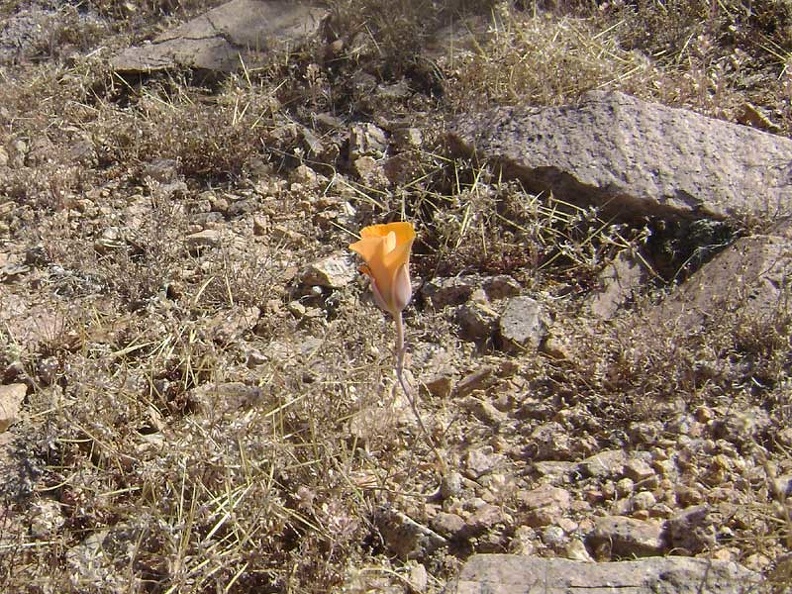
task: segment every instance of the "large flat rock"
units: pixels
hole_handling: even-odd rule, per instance
[[[481,160],[500,164],[506,177],[520,179],[528,190],[536,193],[552,191],[555,196],[575,204],[592,204],[605,207],[609,214],[629,219],[653,215],[686,218],[710,217],[721,219],[743,216],[769,218],[790,214],[792,210],[792,140],[753,129],[702,116],[689,111],[646,102],[618,92],[591,92],[576,106],[538,108],[524,107],[499,108],[485,113],[463,115],[450,125],[449,144],[457,154],[474,154]]]
[[[145,73],[182,67],[224,73],[232,72],[244,65],[249,68],[260,64],[264,55],[276,45],[298,41],[316,32],[327,11],[309,4],[290,1],[268,0],[233,0],[157,37],[149,44],[129,48],[111,60],[112,67],[119,73]]]
[[[758,575],[734,563],[685,557],[656,557],[633,561],[602,563],[581,562],[562,559],[548,559],[511,555],[494,554],[490,555],[475,555],[468,560],[457,579],[447,585],[444,594],[566,594],[577,592],[588,594],[716,594],[744,594],[759,581]]]

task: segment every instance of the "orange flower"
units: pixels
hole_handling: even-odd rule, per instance
[[[386,223],[366,227],[361,230],[361,239],[348,247],[358,253],[364,260],[366,264],[360,268],[370,279],[372,290],[378,306],[396,318],[411,300],[412,292],[408,268],[411,247],[415,237],[415,231],[413,225],[407,222]]]

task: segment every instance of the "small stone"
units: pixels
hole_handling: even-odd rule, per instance
[[[685,510],[667,520],[665,524],[665,536],[672,551],[678,554],[694,555],[714,548],[717,543],[716,530],[708,505],[699,505]]]
[[[557,521],[557,525],[564,530],[564,533],[571,534],[577,531],[580,525],[569,517],[562,517]]]
[[[28,387],[24,384],[9,384],[7,385],[0,385],[0,433],[4,432],[13,424],[20,420],[20,413]]]
[[[250,348],[246,350],[246,363],[247,367],[252,368],[265,363],[269,360],[264,353],[257,349]]]
[[[674,461],[670,459],[657,459],[652,462],[652,466],[662,477],[671,478],[676,478],[678,474],[678,470]]]
[[[638,520],[631,518],[619,516],[606,516],[596,520],[594,530],[587,535],[586,540],[587,545],[597,559],[644,557],[660,555],[665,551],[665,544],[662,533],[662,526],[655,522]]]
[[[655,472],[647,462],[643,460],[633,458],[629,460],[624,464],[623,471],[624,475],[636,483],[639,483],[655,476]]]
[[[258,237],[266,236],[269,232],[270,226],[270,221],[269,217],[262,215],[255,215],[253,218],[253,234]]]
[[[482,287],[488,300],[495,301],[507,298],[518,296],[522,290],[521,285],[512,277],[508,275],[495,275],[497,276],[487,277],[482,280]]]
[[[449,397],[451,393],[453,382],[453,376],[448,373],[441,373],[431,377],[422,384],[431,396],[438,398],[444,399]]]
[[[370,156],[363,156],[353,161],[353,168],[360,179],[366,183],[374,186],[379,185],[385,185],[388,181],[382,164]]]
[[[649,491],[641,491],[633,496],[631,501],[633,512],[643,510],[650,510],[656,503],[656,497]]]
[[[49,499],[42,499],[33,503],[33,508],[31,512],[32,517],[30,527],[30,532],[33,537],[39,539],[44,539],[54,537],[58,531],[65,523],[65,519],[61,511],[60,504],[56,501]]]
[[[384,131],[373,124],[369,123],[365,123],[352,126],[349,139],[350,157],[353,162],[362,157],[371,157],[378,159],[383,157],[387,146],[387,139]]]
[[[486,474],[493,471],[505,458],[502,454],[494,454],[491,446],[484,446],[482,447],[470,449],[467,453],[465,466],[471,478],[477,479]]]
[[[465,530],[466,534],[473,535],[477,535],[496,526],[497,524],[504,523],[507,519],[500,506],[486,503],[478,508],[467,520]]]
[[[619,497],[626,497],[633,493],[634,486],[634,482],[630,479],[625,477],[621,479],[616,482],[616,492]]]
[[[591,311],[595,316],[605,320],[609,320],[615,317],[619,311],[632,297],[634,292],[638,290],[645,282],[647,275],[647,271],[641,262],[634,259],[625,252],[621,252],[601,273],[599,280],[604,289],[594,294],[590,302]]]
[[[432,529],[442,536],[449,539],[453,539],[462,533],[466,526],[465,520],[457,514],[444,512],[439,512],[432,518],[431,523]]]
[[[442,477],[439,489],[440,497],[444,500],[459,496],[462,490],[462,477],[460,473],[454,471],[450,471]]]
[[[230,204],[227,198],[219,196],[213,194],[210,200],[210,207],[212,212],[216,212],[224,215],[229,213]]]
[[[156,158],[143,164],[141,174],[141,178],[150,178],[151,180],[165,184],[174,182],[178,180],[180,175],[180,169],[178,161],[172,159],[160,158]]]
[[[218,247],[221,243],[221,235],[220,231],[213,229],[209,229],[194,233],[185,237],[185,244],[190,252],[197,251],[209,247]]]
[[[407,128],[398,128],[392,131],[392,140],[395,146],[400,150],[415,149],[420,148],[423,142],[423,135],[420,129],[409,127]]]
[[[631,423],[628,427],[627,432],[631,443],[642,446],[653,445],[657,443],[664,430],[664,425],[662,421],[643,421]]]
[[[424,565],[419,563],[411,566],[408,579],[412,591],[419,593],[426,592],[428,585],[428,576],[426,568]]]
[[[296,167],[291,173],[289,177],[290,181],[310,188],[317,186],[318,174],[313,169],[303,164]],[[320,149],[317,154],[322,152]]]
[[[744,559],[742,565],[746,568],[758,572],[765,572],[773,561],[766,554],[756,552],[748,556]]]
[[[535,351],[539,349],[547,335],[547,325],[545,321],[545,315],[541,304],[532,298],[520,295],[509,300],[499,322],[499,330],[500,346],[505,352],[518,353],[527,351]]]
[[[463,339],[478,342],[484,342],[491,339],[495,331],[499,317],[498,313],[485,304],[474,302],[461,305],[457,310],[456,315],[456,320],[460,327],[460,335]]]
[[[457,306],[466,303],[470,298],[477,286],[477,279],[470,277],[452,277],[450,278],[434,278],[424,284],[421,289],[421,293],[429,302],[432,309],[439,310],[449,306]]]
[[[541,538],[543,543],[550,548],[556,550],[562,550],[568,542],[568,537],[560,527],[551,525],[544,528],[541,534]]]
[[[622,475],[624,465],[627,461],[627,455],[622,449],[618,450],[606,450],[592,456],[582,461],[579,466],[579,470],[584,477],[599,478],[604,478]]]
[[[684,508],[701,504],[704,500],[704,496],[698,489],[684,485],[679,485],[675,490],[675,498],[677,504]]]
[[[469,411],[480,421],[491,427],[498,427],[507,420],[507,416],[496,408],[489,402],[471,395],[462,402],[464,408]]]
[[[407,560],[411,559],[420,560],[425,558],[441,547],[447,544],[446,539],[433,530],[415,521],[402,512],[387,507],[380,510],[375,516],[375,523],[388,549],[396,555],[400,560]]]
[[[572,441],[569,435],[559,423],[554,421],[542,424],[534,429],[529,438],[528,449],[533,460],[567,460],[571,458],[572,454]]]
[[[307,309],[300,301],[294,300],[289,302],[286,306],[288,310],[295,318],[300,319],[306,315]]]
[[[211,383],[203,384],[193,389],[188,395],[191,406],[196,414],[212,417],[217,414],[237,414],[241,411],[251,408],[262,401],[262,389],[256,386],[252,386],[239,382],[225,382],[223,383]]]
[[[532,490],[519,492],[518,500],[525,512],[524,523],[533,528],[555,524],[570,510],[571,496],[567,490],[549,485],[542,485]]]
[[[301,274],[301,281],[303,285],[316,286],[334,289],[338,289],[344,287],[353,281],[356,276],[356,269],[350,257],[345,254],[335,254],[318,261],[308,266]]]
[[[307,240],[306,236],[298,232],[294,231],[283,225],[274,225],[271,230],[270,235],[271,239],[280,245],[284,245],[290,247],[299,247],[305,244]]]
[[[244,308],[242,307],[236,307],[230,310],[220,312],[210,320],[211,334],[214,343],[227,345],[233,342],[247,332],[252,331],[260,319],[261,313],[260,308],[253,306]]]
[[[569,478],[576,468],[578,464],[568,461],[534,461],[533,468],[539,475],[545,481],[556,486],[563,483],[568,482]]]
[[[459,381],[453,391],[453,397],[463,397],[477,390],[483,390],[492,384],[494,380],[492,376],[495,370],[492,367],[486,366],[469,374]]]
[[[581,540],[576,538],[569,541],[565,550],[565,557],[571,560],[589,562],[593,561],[584,544]]]
[[[525,526],[519,526],[516,530],[510,543],[509,548],[510,552],[516,555],[527,556],[531,556],[535,554],[536,550],[536,546],[538,538],[536,533],[532,528]]]

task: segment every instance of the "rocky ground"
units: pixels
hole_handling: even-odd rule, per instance
[[[788,53],[792,45],[792,9],[786,2],[738,3],[508,3],[343,1],[310,7],[274,2],[42,2],[0,6],[0,458],[0,583],[6,592],[421,592],[516,591],[543,575],[545,590],[620,583],[633,591],[786,592],[792,583],[789,512],[792,477],[789,389],[790,127]],[[406,312],[408,381],[417,398],[420,423],[394,376],[393,323],[375,306],[348,245],[365,224],[411,220],[419,231],[412,262],[415,296]]]

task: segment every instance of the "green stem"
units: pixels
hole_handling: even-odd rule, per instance
[[[409,402],[413,412],[416,418],[420,429],[424,435],[427,442],[437,459],[442,474],[446,474],[447,467],[444,459],[438,450],[431,436],[423,422],[422,418],[418,409],[416,400],[413,396],[412,392],[404,377],[404,361],[406,350],[403,318],[400,311],[394,316],[396,328],[396,373],[400,384]]]

